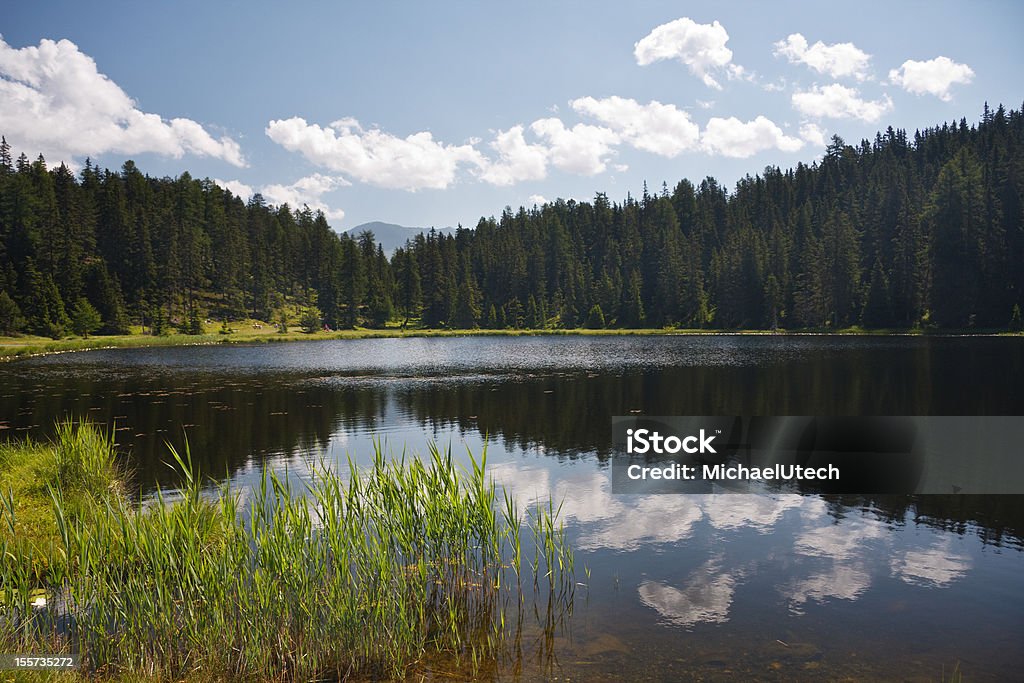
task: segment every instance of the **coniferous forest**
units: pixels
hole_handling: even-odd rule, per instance
[[[601,193],[591,202],[562,201],[481,219],[474,230],[419,235],[388,258],[369,233],[353,237],[332,231],[323,215],[305,208],[267,205],[259,194],[246,202],[208,180],[148,177],[129,160],[116,172],[87,163],[79,173],[12,155],[5,139],[0,150],[0,334],[23,332],[58,337],[74,332],[123,333],[139,323],[155,334],[175,326],[185,333],[202,332],[204,319],[277,321],[300,309],[305,329],[381,327],[389,323],[435,328],[652,327],[792,329],[889,328],[1020,329],[1024,289],[1024,122],[1021,111],[985,107],[980,123],[950,123],[912,133],[891,128],[853,146],[834,136],[820,161],[785,171],[772,167],[742,179],[731,192],[710,177],[696,185],[686,180],[614,202]]]

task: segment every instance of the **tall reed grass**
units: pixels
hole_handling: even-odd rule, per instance
[[[351,464],[347,479],[322,466],[301,486],[265,470],[258,487],[246,501],[226,483],[212,490],[195,476],[189,451],[171,453],[186,480],[175,496],[158,493],[151,505],[140,506],[119,495],[104,495],[91,516],[73,514],[59,478],[49,488],[60,543],[52,551],[62,557],[37,578],[11,569],[26,562],[0,564],[0,648],[7,651],[78,651],[89,673],[167,678],[295,680],[402,677],[414,669],[421,672],[439,657],[475,671],[503,656],[521,630],[525,596],[547,600],[547,629],[554,625],[549,613],[570,610],[573,596],[573,557],[553,504],[522,512],[510,496],[500,499],[486,474],[486,452],[466,470],[454,462],[450,452],[431,447],[428,458],[388,458],[378,444],[372,465],[361,470]],[[17,504],[5,493],[1,523],[16,529]],[[9,534],[0,538],[4,556],[29,551],[10,543]],[[38,605],[39,588],[49,596],[45,608]],[[80,463],[66,463],[65,473],[76,473]]]

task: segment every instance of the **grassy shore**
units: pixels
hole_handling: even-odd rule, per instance
[[[467,471],[454,464],[451,455],[432,448],[427,459],[388,459],[378,450],[373,465],[343,478],[324,466],[298,490],[269,472],[246,502],[225,485],[212,491],[193,476],[189,454],[170,453],[186,476],[184,490],[141,507],[127,500],[116,483],[113,442],[94,427],[65,424],[53,443],[6,446],[2,452],[3,502],[0,519],[0,647],[1,652],[80,652],[85,668],[70,678],[97,676],[127,680],[297,680],[398,677],[430,670],[426,663],[440,656],[472,673],[494,662],[521,627],[526,593],[568,610],[574,589],[572,556],[552,504],[521,512],[511,498],[500,499],[485,474],[486,455]]]
[[[820,335],[824,334],[885,336],[890,335],[1000,335],[1021,336],[1022,332],[1011,332],[1003,330],[978,330],[866,329],[861,327],[790,330],[727,330],[672,328],[607,329],[561,328],[529,329],[428,329],[409,327],[390,326],[380,329],[363,328],[309,333],[294,331],[279,333],[269,323],[257,328],[251,321],[233,326],[231,334],[210,333],[198,335],[177,334],[160,336],[137,333],[125,335],[70,337],[60,340],[28,335],[13,337],[0,337],[0,361],[48,354],[96,349],[227,344],[253,344],[309,340],[415,337],[490,336],[628,335],[633,336],[664,335]]]

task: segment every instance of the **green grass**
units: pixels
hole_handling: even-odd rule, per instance
[[[187,479],[183,490],[139,509],[108,483],[110,441],[91,426],[66,427],[48,448],[28,444],[5,453],[33,453],[37,488],[8,490],[0,523],[12,532],[0,538],[4,562],[0,567],[0,652],[81,651],[88,673],[106,677],[209,680],[308,680],[322,677],[399,678],[425,669],[440,656],[474,674],[500,657],[522,627],[525,595],[546,600],[556,611],[570,609],[573,593],[573,558],[553,504],[520,512],[512,498],[500,499],[486,473],[486,453],[467,472],[453,461],[451,454],[431,447],[428,459],[386,457],[378,446],[372,466],[343,478],[323,466],[298,489],[267,471],[246,506],[226,483],[212,492],[193,476],[189,453],[171,453]],[[38,543],[17,543],[21,529],[32,521]],[[55,628],[61,608],[73,621],[69,632]],[[43,520],[44,497],[38,486],[49,493],[52,528]],[[30,606],[41,588],[50,599],[45,610]],[[86,490],[91,514],[81,514]],[[40,563],[40,552],[58,560]],[[34,574],[16,567],[39,567]],[[34,521],[23,518],[31,508]]]
[[[15,563],[23,575],[33,577],[37,583],[53,562],[62,558],[61,541],[55,515],[52,493],[56,486],[65,501],[65,514],[68,519],[76,519],[93,514],[107,497],[122,495],[121,476],[117,466],[112,438],[91,427],[79,428],[69,421],[57,423],[53,440],[49,443],[24,442],[0,444],[0,555],[10,571]]]

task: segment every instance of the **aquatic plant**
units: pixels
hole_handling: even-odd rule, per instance
[[[195,474],[188,448],[170,453],[184,476],[184,486],[172,494],[161,492],[141,507],[119,494],[102,495],[91,515],[75,514],[58,478],[49,487],[59,542],[49,550],[61,558],[36,576],[12,568],[32,566],[32,562],[4,562],[0,571],[0,648],[6,651],[77,651],[89,672],[181,678],[306,680],[325,677],[402,677],[413,667],[425,668],[439,655],[474,670],[499,657],[521,627],[524,595],[548,601],[548,610],[565,611],[573,597],[572,555],[553,503],[521,512],[509,495],[499,505],[494,484],[486,477],[486,451],[465,470],[454,461],[450,451],[431,446],[425,459],[402,455],[390,459],[378,443],[372,464],[363,470],[351,463],[346,477],[320,464],[302,485],[267,469],[247,501],[226,482],[212,489]],[[0,525],[17,526],[18,503],[5,493]],[[44,550],[13,545],[9,534],[0,537],[0,552],[7,556]],[[519,566],[522,555],[532,556],[529,569]],[[94,427],[82,426],[76,432],[98,433]],[[39,590],[45,591],[47,605],[40,607]],[[535,588],[523,585],[522,577],[531,577]]]

